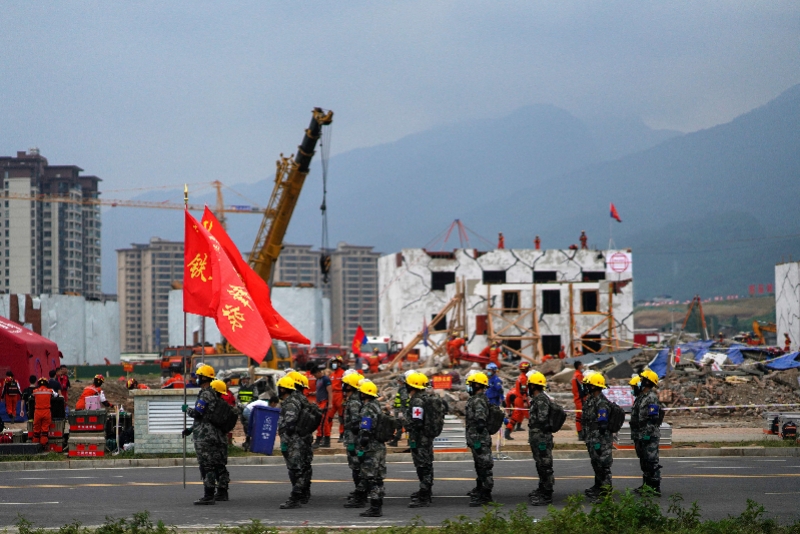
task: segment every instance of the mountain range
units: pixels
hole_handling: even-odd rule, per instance
[[[331,240],[370,245],[387,254],[404,247],[436,246],[451,249],[461,245],[452,237],[448,243],[431,243],[456,218],[473,230],[470,245],[484,250],[495,245],[497,232],[504,232],[507,247],[530,248],[535,235],[541,236],[543,248],[559,248],[575,243],[582,229],[588,233],[591,245],[604,249],[612,236],[617,247],[633,249],[637,300],[667,294],[677,298],[745,293],[749,284],[770,282],[774,277],[774,264],[789,256],[800,257],[800,211],[796,208],[800,183],[800,85],[730,122],[690,134],[649,128],[636,117],[579,118],[562,109],[547,105],[526,106],[503,118],[462,121],[417,133],[387,144],[349,151],[330,158],[327,200]],[[113,250],[156,237],[182,239],[181,217],[159,209],[143,212],[115,208],[103,213],[103,288],[115,293],[116,255]],[[320,245],[321,227],[319,208],[321,198],[320,160],[316,157],[288,231],[286,242]],[[229,232],[244,252],[251,247],[261,218],[251,215],[229,217]],[[260,183],[231,185],[242,196],[263,206],[269,198],[274,177],[266,175]],[[614,202],[624,222],[609,224],[609,202]],[[212,194],[194,196],[192,201],[214,203]],[[164,199],[163,191],[138,197],[145,200]],[[229,204],[244,203],[228,196]]]

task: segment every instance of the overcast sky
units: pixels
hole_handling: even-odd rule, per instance
[[[385,142],[431,127],[468,118],[500,116],[526,104],[549,103],[583,116],[595,114],[636,114],[652,127],[691,131],[719,124],[768,101],[800,81],[800,4],[796,0],[720,1],[473,1],[208,2],[171,0],[167,2],[3,2],[0,19],[0,156],[37,145],[52,164],[76,164],[104,179],[103,190],[219,180],[226,183],[251,182],[270,176],[278,153],[294,151],[315,105],[335,110],[333,153]]]

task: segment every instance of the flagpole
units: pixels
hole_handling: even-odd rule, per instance
[[[183,346],[182,350],[183,354],[182,358],[183,364],[183,378],[184,382],[183,395],[183,404],[184,408],[183,413],[183,427],[185,432],[187,425],[187,415],[186,411],[187,399],[187,361],[185,351],[186,353],[187,337],[187,314],[184,310],[183,317]],[[187,439],[184,432],[183,437],[183,449],[182,453],[183,459],[183,488],[186,489],[186,443]],[[188,186],[184,183],[184,201],[185,209],[188,210]]]

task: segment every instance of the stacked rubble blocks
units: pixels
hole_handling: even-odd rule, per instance
[[[68,457],[106,457],[106,426],[107,414],[105,410],[84,410],[71,412],[69,416],[70,436]]]

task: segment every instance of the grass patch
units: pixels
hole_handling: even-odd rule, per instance
[[[440,526],[430,527],[420,517],[407,526],[396,526],[374,529],[337,529],[337,532],[357,532],[363,534],[427,534],[433,528],[445,534],[663,534],[671,533],[694,534],[800,534],[800,520],[783,524],[768,516],[764,506],[748,499],[746,509],[738,515],[719,520],[703,520],[700,508],[696,502],[686,507],[679,493],[670,497],[666,515],[650,493],[639,497],[627,491],[621,494],[617,492],[590,507],[585,507],[583,495],[568,496],[567,504],[560,511],[550,505],[546,517],[538,519],[530,515],[528,506],[522,504],[504,514],[499,505],[485,507],[483,516],[476,518],[462,516],[446,520]],[[107,517],[105,523],[96,529],[88,529],[76,521],[58,528],[58,534],[174,534],[177,528],[152,521],[147,511],[132,515],[131,519],[118,519]],[[216,534],[275,534],[285,531],[253,519],[248,523],[231,527],[222,525],[204,530]],[[44,529],[37,527],[19,515],[16,525],[20,534],[47,534]],[[330,528],[304,528],[290,531],[305,534],[320,534],[331,532]]]

